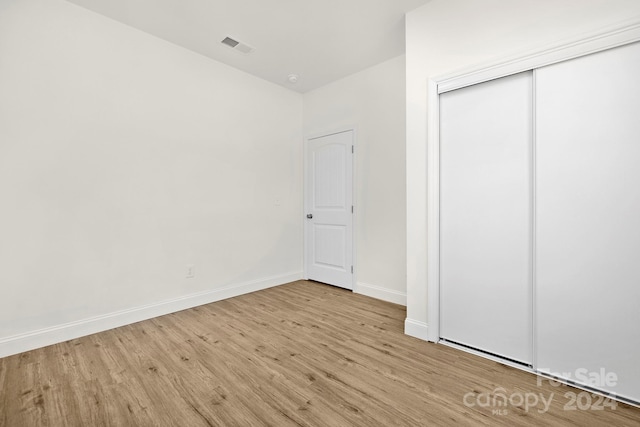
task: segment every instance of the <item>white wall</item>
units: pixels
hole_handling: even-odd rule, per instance
[[[302,147],[302,96],[60,0],[2,0],[0,8],[0,356],[166,312],[297,279],[302,272]],[[187,264],[195,264],[196,278],[185,279]]]
[[[427,335],[426,194],[427,82],[429,78],[540,46],[547,45],[632,18],[640,14],[640,2],[636,0],[435,0],[408,14],[406,22],[407,60],[407,138],[406,157],[407,179],[407,314],[406,333],[426,339]]]
[[[405,209],[405,107],[405,57],[403,55],[304,94],[304,131],[306,136],[320,134],[342,128],[356,127],[356,167],[355,171],[356,203],[356,270],[357,284],[353,291],[401,304],[406,304]]]

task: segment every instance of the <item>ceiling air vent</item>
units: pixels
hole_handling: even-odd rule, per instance
[[[254,48],[244,43],[238,41],[232,38],[227,36],[220,42],[223,44],[228,46],[233,49],[245,54],[247,54],[251,53],[254,49]]]

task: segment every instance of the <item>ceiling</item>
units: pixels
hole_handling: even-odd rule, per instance
[[[404,53],[404,14],[424,4],[430,0],[67,0],[163,39],[277,84],[301,92],[306,92]],[[252,53],[244,54],[221,43],[228,36],[256,48]],[[297,83],[291,84],[287,79],[291,73],[299,76]]]

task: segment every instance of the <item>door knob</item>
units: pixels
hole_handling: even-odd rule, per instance
[[[313,218],[313,215],[312,214],[308,214],[305,216],[309,219]]]

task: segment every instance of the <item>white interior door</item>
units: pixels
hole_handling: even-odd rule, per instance
[[[305,179],[305,269],[307,278],[349,289],[353,289],[353,131],[347,131],[307,140],[306,154]]]
[[[640,79],[640,44],[636,43],[542,68],[536,71],[537,129],[536,244],[536,348],[538,369],[640,401]]]
[[[529,365],[532,364],[532,144],[532,72],[526,72],[440,94],[440,334],[441,338]]]

